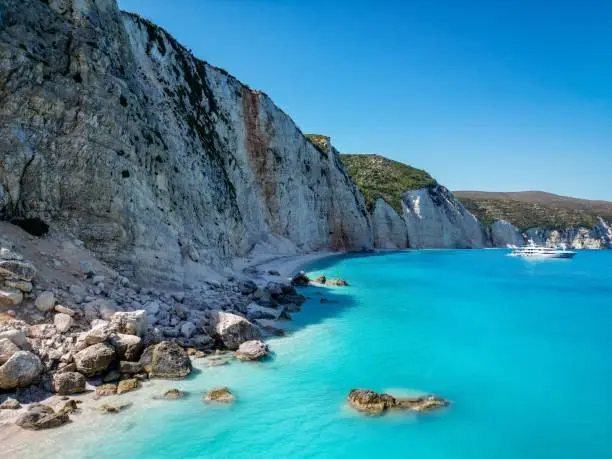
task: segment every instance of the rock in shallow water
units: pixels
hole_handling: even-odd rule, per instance
[[[257,340],[251,340],[241,344],[236,352],[236,357],[241,360],[247,361],[258,360],[263,358],[268,355],[268,346],[264,342]]]
[[[120,381],[117,387],[117,395],[118,395],[135,390],[139,388],[139,382],[137,379],[131,378],[133,379],[128,379]]]
[[[170,389],[163,394],[159,396],[155,396],[152,398],[159,400],[175,400],[179,399],[184,398],[186,394],[185,392],[178,389]]]
[[[397,398],[390,395],[365,389],[354,389],[349,393],[348,398],[349,403],[356,409],[361,412],[369,414],[381,414],[390,409],[403,409],[420,412],[430,411],[436,409],[448,406],[449,402],[439,397],[431,395],[417,397],[401,398]]]
[[[59,412],[55,412],[51,407],[39,404],[31,405],[26,412],[19,416],[16,422],[17,425],[23,428],[33,430],[39,430],[52,428],[60,426],[68,422],[69,418],[67,413],[63,411]]]
[[[237,399],[232,393],[229,388],[225,387],[220,387],[218,388],[214,388],[209,391],[204,395],[203,400],[206,402],[228,403],[232,403]]]

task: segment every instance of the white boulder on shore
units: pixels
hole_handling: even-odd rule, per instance
[[[246,319],[238,315],[221,311],[215,311],[213,316],[214,330],[213,330],[215,337],[223,343],[227,349],[233,350],[237,350],[240,345],[247,341],[261,339],[261,332],[258,327],[254,325]]]
[[[26,387],[38,380],[43,369],[42,363],[37,355],[27,351],[18,351],[11,356],[6,363],[0,366],[0,389],[7,390]]]

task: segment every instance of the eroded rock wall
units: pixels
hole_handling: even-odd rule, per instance
[[[264,94],[252,90],[224,71],[199,60],[164,31],[138,16],[120,12],[114,0],[1,0],[0,5],[0,218],[9,219],[17,217],[38,218],[74,233],[106,261],[135,278],[180,283],[187,278],[196,278],[200,265],[224,263],[231,258],[259,250],[283,253],[323,249],[358,250],[372,248],[371,225],[362,199],[342,167],[333,147],[324,152],[311,145],[291,119]]]
[[[482,225],[453,195],[449,190],[442,186],[437,185],[431,187],[408,191],[402,195],[403,212],[403,219],[406,225],[410,247],[417,248],[476,248],[488,246],[486,234]]]

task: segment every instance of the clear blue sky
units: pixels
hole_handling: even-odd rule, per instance
[[[118,0],[121,8],[138,13],[165,28],[200,58],[224,68],[250,86],[265,92],[306,132],[328,134],[341,152],[374,152],[425,169],[450,188],[505,191],[541,190],[580,197],[612,200],[612,0],[418,0],[411,1],[307,0]]]

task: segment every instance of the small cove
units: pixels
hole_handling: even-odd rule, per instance
[[[198,372],[185,381],[154,382],[156,393],[175,386],[191,393],[181,401],[153,401],[149,389],[130,394],[135,406],[117,416],[94,416],[87,426],[76,416],[68,440],[60,429],[45,437],[34,453],[27,456],[100,458],[203,457],[211,458],[296,457],[340,458],[345,457],[490,458],[502,459],[611,457],[612,447],[608,426],[612,425],[612,365],[608,355],[612,345],[609,326],[612,315],[612,252],[581,252],[575,260],[530,263],[505,256],[502,250],[440,251],[431,250],[333,258],[315,262],[305,268],[309,273],[346,278],[351,286],[343,288],[308,287],[302,291],[311,298],[286,326],[293,331],[288,337],[269,340],[275,357],[262,363],[233,363],[227,366],[208,368],[198,365]],[[371,419],[357,415],[344,403],[349,390],[358,387],[406,393],[434,392],[454,402],[450,409],[426,415],[394,414]],[[234,406],[209,406],[200,401],[203,391],[219,385],[228,385],[239,399]],[[333,302],[320,304],[321,295]]]

